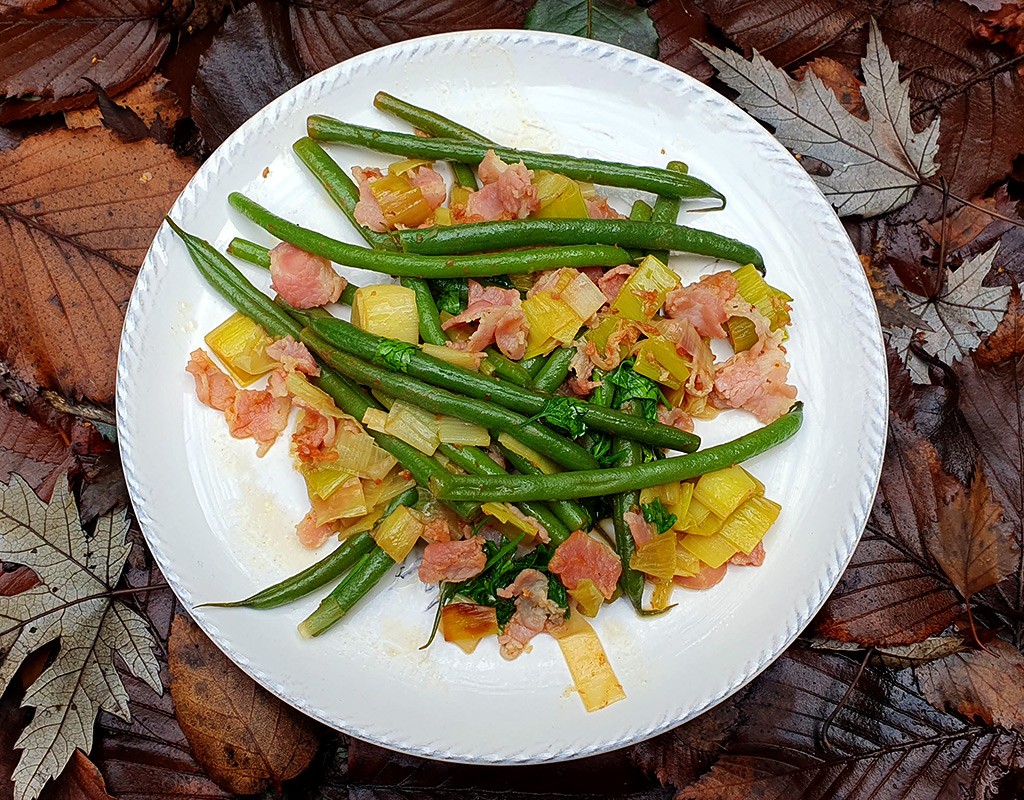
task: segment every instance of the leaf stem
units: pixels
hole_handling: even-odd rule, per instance
[[[104,591],[72,600],[21,621],[9,628],[0,631],[0,638],[20,629],[33,622],[76,605],[93,600],[104,598],[110,598],[142,594],[163,589],[169,588],[169,584],[165,583],[149,584],[137,587]]]

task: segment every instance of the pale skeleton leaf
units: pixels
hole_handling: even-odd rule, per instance
[[[1007,286],[985,287],[983,281],[990,271],[999,246],[998,242],[989,250],[963,262],[956,271],[947,271],[942,293],[937,298],[926,298],[904,291],[911,311],[921,319],[923,330],[918,333],[907,327],[897,327],[888,332],[889,342],[908,366],[913,381],[917,383],[929,383],[926,365],[910,351],[910,341],[915,338],[920,342],[924,350],[949,365],[978,347],[983,337],[995,330],[1007,311],[1011,289]]]
[[[866,55],[862,62],[864,84],[861,93],[870,118],[865,122],[846,111],[835,96],[811,70],[798,82],[755,51],[750,62],[733,51],[725,51],[694,41],[720,73],[718,77],[740,94],[735,101],[752,115],[774,127],[776,137],[793,152],[818,159],[831,167],[831,175],[813,177],[840,215],[869,217],[887,213],[908,203],[917,186],[938,169],[935,159],[938,146],[939,122],[938,116],[919,134],[911,128],[909,86],[899,78],[899,67],[883,42],[877,24],[872,19]]]
[[[13,474],[9,485],[0,484],[0,560],[32,567],[43,583],[28,591],[0,599],[0,691],[6,688],[26,657],[40,646],[60,638],[60,652],[27,691],[22,705],[36,710],[14,747],[23,751],[13,774],[17,799],[35,798],[49,780],[59,775],[77,748],[90,752],[97,713],[103,709],[129,721],[128,695],[115,668],[115,653],[119,654],[128,670],[161,694],[160,668],[152,649],[157,645],[144,618],[107,594],[117,583],[129,552],[126,515],[122,510],[99,518],[91,536],[82,530],[76,505],[64,478],[57,484],[50,504],[44,504],[21,478]]]

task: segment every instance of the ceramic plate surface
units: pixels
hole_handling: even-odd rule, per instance
[[[205,333],[228,316],[230,307],[204,285],[181,244],[165,225],[154,239],[131,299],[122,337],[117,386],[118,423],[125,473],[142,529],[165,576],[203,629],[237,664],[275,694],[322,722],[377,744],[419,755],[468,762],[514,764],[580,757],[635,743],[697,715],[737,690],[779,655],[821,606],[849,559],[867,519],[879,475],[886,429],[886,371],[875,305],[855,253],[832,209],[797,163],[760,125],[711,89],[661,63],[601,43],[535,32],[481,31],[409,41],[359,56],[317,75],[270,104],[233,134],[201,168],[170,211],[177,223],[223,248],[236,233],[272,245],[265,234],[229,210],[225,197],[234,189],[309,227],[355,242],[357,236],[290,152],[308,114],[323,113],[378,127],[407,128],[372,109],[373,94],[380,89],[444,113],[510,146],[657,165],[678,158],[728,196],[727,211],[683,214],[686,223],[743,239],[762,250],[771,281],[795,297],[790,374],[807,406],[804,428],[795,439],[749,464],[785,510],[765,541],[769,557],[762,568],[735,568],[713,591],[676,591],[677,608],[664,616],[640,621],[623,601],[603,610],[595,625],[628,698],[598,713],[585,713],[553,638],[539,637],[532,652],[512,663],[501,660],[493,638],[469,656],[442,641],[420,651],[432,621],[435,593],[420,584],[411,566],[392,576],[337,629],[313,642],[300,639],[295,626],[317,605],[319,595],[273,611],[195,608],[198,603],[243,597],[302,568],[323,555],[302,549],[292,530],[308,508],[301,479],[290,467],[286,438],[259,460],[253,442],[231,440],[222,416],[200,405],[184,366]],[[716,444],[758,427],[746,412],[734,411],[697,427],[706,444]],[[671,260],[686,282],[723,267],[693,256]],[[392,159],[341,147],[331,151],[343,165],[383,165]],[[635,194],[612,190],[612,204],[627,211]],[[268,274],[243,266],[253,281],[267,289]],[[342,270],[362,285],[373,277]]]

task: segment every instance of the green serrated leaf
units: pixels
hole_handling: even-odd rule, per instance
[[[538,0],[525,16],[524,28],[568,34],[602,41],[622,47],[656,58],[659,54],[658,37],[654,24],[646,9],[621,0]]]
[[[581,403],[573,398],[565,397],[555,397],[546,401],[542,411],[527,421],[531,422],[540,420],[569,432],[574,439],[584,435],[588,429],[583,418],[583,408]]]
[[[669,512],[665,507],[659,497],[654,499],[649,503],[641,504],[641,509],[645,521],[655,526],[657,530],[658,534],[663,534],[671,530],[677,521],[677,516]]]
[[[418,349],[415,345],[405,342],[385,340],[377,346],[371,361],[378,366],[382,366],[400,372],[406,372],[412,356]]]

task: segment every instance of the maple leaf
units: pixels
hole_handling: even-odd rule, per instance
[[[872,20],[865,59],[861,62],[865,82],[860,93],[870,118],[862,120],[845,110],[837,97],[812,70],[797,82],[754,50],[751,62],[744,59],[740,54],[696,43],[718,70],[720,79],[740,93],[735,102],[758,118],[774,127],[777,138],[795,153],[817,159],[832,168],[830,174],[813,176],[840,215],[876,216],[906,205],[917,186],[939,169],[935,161],[938,144],[939,122],[938,115],[918,134],[911,128],[909,85],[900,81],[898,65],[884,44],[876,23]]]
[[[983,281],[990,272],[999,247],[998,241],[989,250],[963,262],[957,270],[946,270],[943,289],[935,296],[926,297],[904,290],[910,311],[920,317],[922,330],[916,332],[905,325],[889,331],[889,341],[910,369],[912,378],[917,383],[929,382],[926,368],[910,349],[911,339],[918,339],[926,352],[950,365],[978,347],[983,337],[995,330],[1007,311],[1011,286],[984,287]]]
[[[66,479],[57,483],[50,503],[41,502],[24,481],[15,474],[8,485],[0,484],[0,561],[22,564],[35,571],[42,583],[17,595],[0,597],[0,691],[5,690],[21,664],[36,648],[60,638],[60,649],[55,659],[28,688],[23,703],[36,711],[14,746],[23,751],[13,776],[18,800],[37,797],[46,782],[60,773],[77,748],[90,751],[97,713],[103,709],[128,720],[127,693],[115,667],[115,652],[131,674],[142,679],[157,693],[162,692],[158,663],[152,651],[157,644],[144,618],[111,596],[129,553],[126,515],[122,510],[99,518],[91,535],[83,531]]]

